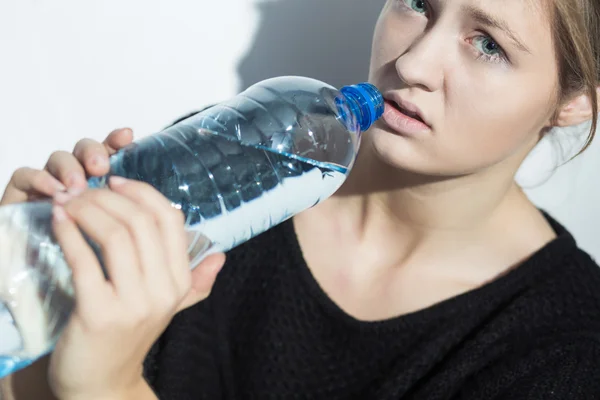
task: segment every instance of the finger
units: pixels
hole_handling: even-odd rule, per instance
[[[111,132],[103,142],[103,146],[104,145],[109,155],[111,155],[122,148],[130,144],[133,140],[133,131],[129,128],[123,128],[121,129],[117,129]]]
[[[101,144],[93,139],[81,139],[75,146],[73,153],[80,163],[84,166],[85,170],[89,176],[103,176],[109,172],[109,156],[113,154],[120,149],[133,141],[133,133],[131,129],[127,128],[113,130]]]
[[[88,309],[102,303],[112,291],[104,276],[99,263],[93,251],[87,243],[76,225],[66,212],[63,207],[56,204],[53,208],[53,226],[56,238],[64,254],[66,261],[71,269],[74,288],[77,299],[78,307],[82,307]]]
[[[191,275],[191,287],[178,308],[178,311],[185,309],[207,298],[211,291],[217,276],[221,270],[226,260],[225,254],[221,253],[216,253],[206,257],[197,267],[192,270]]]
[[[151,186],[142,182],[129,180],[119,177],[113,176],[109,181],[110,188],[116,192],[130,199],[153,215],[158,225],[162,243],[164,244],[167,266],[170,272],[182,293],[186,293],[190,286],[189,259],[187,252],[187,237],[185,233],[183,213],[173,207],[168,199]]]
[[[119,222],[103,209],[92,202],[89,198],[92,194],[90,190],[81,195],[70,200],[64,205],[64,209],[85,234],[100,247],[104,263],[111,283],[117,293],[127,299],[136,301],[145,297],[140,285],[141,271],[139,262],[133,240],[126,226]],[[57,201],[61,201],[62,193],[56,196]]]
[[[52,197],[55,193],[66,190],[66,187],[57,179],[51,175],[48,171],[34,169],[25,167],[16,170],[12,176],[1,200],[0,204],[6,204],[25,201],[33,195],[40,196]]]
[[[44,169],[46,170],[68,188],[74,191],[79,192],[87,188],[87,183],[84,169],[78,160],[70,153],[63,151],[57,151],[51,155]]]
[[[176,292],[176,283],[168,270],[168,261],[163,250],[162,239],[155,218],[142,207],[122,195],[106,190],[92,190],[82,196],[89,197],[93,203],[104,210],[128,229],[129,233],[133,239],[142,274],[152,290],[159,291],[161,296],[168,298],[172,297],[173,292]]]
[[[109,172],[109,155],[107,150],[103,144],[92,139],[83,139],[78,141],[73,150],[73,155],[83,167],[88,176],[103,176]]]

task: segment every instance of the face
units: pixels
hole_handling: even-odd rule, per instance
[[[548,15],[540,0],[387,0],[375,29],[369,78],[382,92],[386,100],[386,115],[363,138],[384,162],[398,168],[429,175],[444,176],[471,174],[490,168],[516,168],[539,139],[541,132],[549,125],[554,114],[558,73]]]

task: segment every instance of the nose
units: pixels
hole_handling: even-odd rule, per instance
[[[445,56],[444,47],[444,39],[438,34],[436,35],[434,31],[426,31],[419,37],[415,39],[413,43],[396,61],[395,65],[398,76],[408,87],[418,87],[429,92],[433,92],[442,88],[444,79],[443,64]]]

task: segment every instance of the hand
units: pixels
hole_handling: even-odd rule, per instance
[[[57,194],[54,209],[54,229],[66,259],[72,269],[76,300],[76,305],[70,320],[58,343],[50,361],[49,382],[56,396],[62,399],[98,399],[121,398],[135,392],[142,381],[142,363],[149,349],[177,312],[206,298],[224,261],[224,254],[211,255],[195,269],[190,271],[183,214],[171,206],[170,202],[149,185],[113,177],[110,181],[110,189],[90,190],[72,198],[66,193]],[[100,246],[109,280],[105,279],[96,257],[83,238],[77,226]]]
[[[39,198],[50,197],[61,191],[69,190],[74,194],[81,193],[87,186],[86,176],[102,176],[109,172],[108,157],[123,147],[131,143],[133,139],[133,132],[129,129],[119,129],[110,133],[102,144],[90,139],[83,139],[77,143],[72,153],[58,151],[52,154],[43,170],[38,170],[30,168],[21,168],[15,171],[5,190],[3,197],[0,201],[0,205],[22,202]]]

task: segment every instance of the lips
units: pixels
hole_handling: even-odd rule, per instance
[[[431,128],[423,117],[422,113],[415,105],[396,99],[393,101],[386,97],[385,106],[385,110],[383,115],[383,119],[388,126],[396,133],[400,135],[409,137],[414,136],[419,136],[430,132]]]
[[[399,104],[397,102],[391,101],[390,104],[399,111],[404,114],[420,122],[425,123],[422,118],[419,114],[419,112],[413,111],[411,111],[403,107]]]
[[[430,127],[432,126],[428,121],[421,109],[416,105],[402,98],[398,93],[394,92],[395,93],[386,93],[385,98],[395,109],[399,111],[405,115]]]

